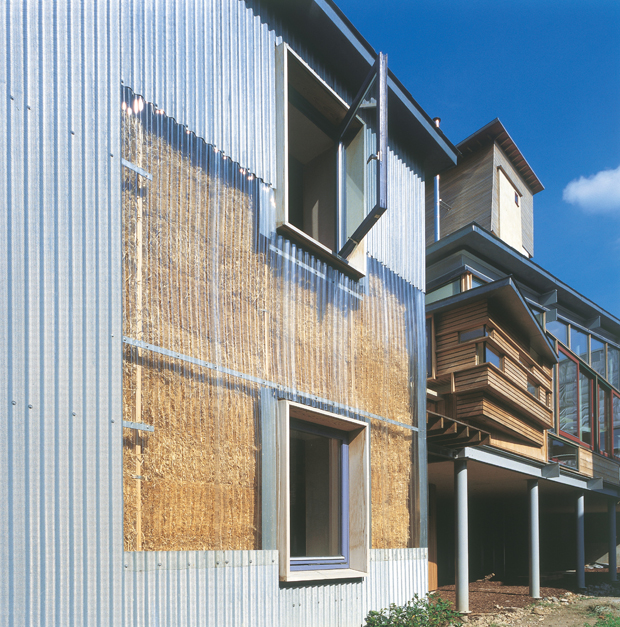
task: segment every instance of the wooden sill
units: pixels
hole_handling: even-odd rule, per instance
[[[286,236],[313,254],[320,259],[353,279],[358,280],[364,277],[365,273],[352,265],[345,259],[337,255],[330,249],[301,230],[290,223],[286,222],[277,227],[277,232]]]
[[[280,581],[292,582],[309,581],[321,581],[333,579],[342,579],[363,578],[367,576],[367,572],[360,571],[348,568],[350,569],[333,569],[319,570],[297,571],[291,571],[289,575],[280,577]]]

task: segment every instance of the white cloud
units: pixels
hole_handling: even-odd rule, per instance
[[[563,191],[563,198],[566,202],[577,205],[589,213],[620,213],[620,167],[612,170],[603,170],[589,177],[581,177],[570,182]]]

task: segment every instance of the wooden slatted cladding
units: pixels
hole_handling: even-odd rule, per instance
[[[437,386],[437,391],[443,391],[443,407],[452,408],[451,417],[488,431],[499,439],[491,438],[492,444],[504,449],[518,442],[537,456],[545,442],[545,430],[553,425],[552,409],[548,403],[552,388],[552,368],[526,345],[527,338],[521,338],[518,331],[497,320],[505,320],[487,300],[480,300],[449,311],[434,314],[435,346],[435,378],[428,381],[429,387]],[[486,360],[487,349],[499,357],[499,367]],[[448,390],[445,384],[448,379],[451,384]],[[481,330],[480,334],[475,333],[476,328]]]

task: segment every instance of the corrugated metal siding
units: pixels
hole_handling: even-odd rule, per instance
[[[280,587],[278,580],[278,551],[209,551],[205,552],[125,553],[124,597],[135,600],[125,605],[124,624],[133,627],[149,627],[157,625],[192,627],[234,626],[245,627],[315,627],[319,625],[331,627],[359,627],[369,610],[388,607],[390,603],[403,604],[416,594],[423,595],[427,589],[427,549],[371,550],[371,570],[368,578],[347,582]]]
[[[283,39],[312,67],[323,80],[348,102],[351,97],[320,63],[278,23],[267,24],[242,2],[223,0],[198,0],[192,3],[169,3],[157,1],[146,4],[140,0],[127,0],[122,8],[122,82],[209,143],[216,146],[235,161],[269,185],[276,185],[275,45]],[[368,237],[368,253],[423,291],[425,284],[424,225],[424,181],[421,169],[392,145],[389,156],[388,210]],[[371,182],[368,197],[368,211],[374,206],[374,189]],[[370,125],[368,138],[374,143]]]
[[[193,3],[131,0],[122,3],[122,81],[128,86],[194,132],[208,143],[214,145],[269,184],[275,184],[275,56],[276,34],[243,2],[224,0],[197,0]]]
[[[4,60],[0,65],[0,116],[3,126],[0,143],[0,433],[0,539],[0,558],[4,566],[0,582],[0,625],[113,625],[121,621],[122,569],[120,370],[120,227],[119,8],[117,3],[9,2],[4,5],[0,31],[0,48]]]

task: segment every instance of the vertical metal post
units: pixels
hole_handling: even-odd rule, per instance
[[[434,241],[439,241],[441,236],[440,231],[440,176],[436,174],[434,181],[434,199],[435,209],[434,222],[435,226],[434,231]]]
[[[377,126],[377,153],[378,157],[377,168],[377,206],[383,210],[387,207],[387,162],[388,140],[388,116],[387,55],[379,52],[377,66],[377,118],[376,122]]]
[[[468,509],[467,460],[461,459],[455,461],[454,474],[455,502],[456,520],[456,571],[455,575],[456,591],[456,611],[461,612],[469,612],[469,577],[468,554]]]
[[[585,497],[583,492],[580,492],[576,500],[576,526],[577,536],[576,540],[577,544],[577,562],[576,566],[577,584],[577,588],[585,588],[585,529],[584,525],[585,509]]]
[[[538,480],[534,479],[528,481],[529,509],[529,591],[531,598],[540,599],[540,561],[539,552],[540,548],[539,533],[539,505]]]
[[[609,533],[609,540],[608,544],[609,556],[608,562],[609,568],[610,581],[614,582],[617,581],[617,569],[616,548],[617,544],[616,533],[616,499],[608,501],[608,511]]]

